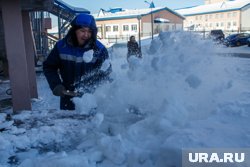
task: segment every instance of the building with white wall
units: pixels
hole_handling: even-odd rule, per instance
[[[199,31],[217,29],[221,29],[225,31],[243,31],[250,30],[250,0],[205,0],[205,4],[203,5],[192,7],[175,10],[177,12],[184,16],[186,18],[184,22],[184,29],[189,30],[195,30]]]
[[[120,8],[116,8],[106,11],[102,9],[96,14],[94,14],[98,28],[98,34],[99,38],[114,38],[119,39],[124,38],[127,40],[129,36],[133,35],[138,37],[140,32],[141,37],[146,36],[152,36],[152,22],[153,24],[153,34],[159,33],[160,31],[164,31],[183,30],[183,23],[184,17],[172,10],[166,7],[159,7],[157,8],[138,9],[130,10]]]

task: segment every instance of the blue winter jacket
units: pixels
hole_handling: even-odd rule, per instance
[[[50,87],[52,91],[59,85],[63,85],[67,90],[74,91],[79,85],[79,84],[87,86],[92,86],[101,81],[106,79],[111,71],[111,65],[107,71],[100,70],[101,67],[104,61],[109,58],[108,52],[106,48],[96,39],[96,34],[97,32],[95,22],[92,20],[91,22],[92,17],[84,18],[85,16],[84,14],[80,21],[79,18],[72,21],[78,22],[72,24],[78,24],[80,22],[83,26],[88,27],[92,30],[92,39],[83,47],[74,46],[74,44],[70,35],[68,35],[63,39],[57,42],[56,44],[43,64],[43,70]],[[61,97],[61,101],[60,108],[65,109],[74,110],[74,104],[72,104],[71,97]],[[85,62],[83,58],[84,54],[90,54],[86,52],[93,53],[93,59],[89,62]]]

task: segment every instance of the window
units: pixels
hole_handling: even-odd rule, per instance
[[[200,17],[200,20],[202,20],[202,14]]]
[[[222,26],[220,27],[224,27],[224,23],[222,21],[220,25]]]
[[[217,15],[216,13],[215,18],[218,19],[218,14]]]
[[[98,27],[98,32],[102,32],[102,27]]]
[[[137,31],[137,26],[138,25],[134,24],[132,25],[131,26],[131,30],[133,31]]]
[[[106,26],[105,28],[106,32],[111,32],[111,26]]]
[[[230,13],[227,14],[229,19],[231,17],[231,13]]]
[[[116,25],[114,26],[113,27],[113,32],[117,32],[118,30],[118,26]]]
[[[127,25],[123,25],[123,31],[129,31],[129,26]]]
[[[248,37],[250,37],[250,35],[247,33],[243,33],[242,36],[243,38]]]
[[[169,25],[167,25],[166,28],[166,30],[169,30]]]
[[[235,12],[233,12],[233,17],[236,17],[237,15],[237,13]]]
[[[209,18],[212,19],[213,17],[212,13],[211,15],[210,13]]]
[[[216,23],[216,27],[219,27],[219,23]]]
[[[198,16],[195,16],[195,20],[198,20]]]
[[[231,22],[228,22],[227,25],[228,28],[231,27]]]
[[[175,30],[175,25],[172,25],[172,30]]]
[[[214,24],[210,23],[210,27],[214,26],[212,25]]]
[[[237,26],[237,22],[235,20],[233,23],[233,26]]]

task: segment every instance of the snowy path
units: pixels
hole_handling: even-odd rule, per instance
[[[114,51],[112,58],[114,83],[102,85],[93,95],[85,96],[77,101],[78,110],[71,113],[59,110],[59,99],[51,94],[43,75],[38,76],[39,99],[33,99],[33,112],[25,111],[6,120],[6,113],[0,113],[0,166],[43,167],[67,167],[72,166],[83,167],[160,167],[181,166],[181,149],[186,148],[248,148],[250,144],[250,132],[249,128],[250,110],[250,67],[250,59],[231,57],[221,57],[213,54],[213,46],[205,41],[197,41],[192,35],[178,34],[162,36],[163,40],[157,39],[154,47],[156,53],[148,55],[145,49],[143,60],[134,60],[134,70],[129,69],[126,59],[126,48],[120,48]],[[94,117],[85,119],[83,110],[92,106],[88,104],[94,104],[98,106],[97,113]],[[130,106],[135,106],[141,111],[138,115],[129,111]]]

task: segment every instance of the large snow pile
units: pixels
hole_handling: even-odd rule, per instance
[[[132,58],[129,65],[126,59],[126,48],[113,49],[112,56],[113,73],[112,74],[113,82],[105,84],[98,88],[93,95],[85,94],[82,98],[74,99],[77,106],[77,112],[57,111],[59,99],[52,96],[43,75],[39,77],[39,91],[40,99],[36,100],[33,105],[34,111],[24,111],[7,121],[5,112],[0,115],[0,128],[4,129],[0,136],[0,165],[5,166],[42,167],[55,166],[66,167],[73,166],[104,167],[114,167],[118,166],[127,167],[158,167],[181,166],[181,149],[186,148],[242,148],[250,146],[249,116],[250,106],[249,77],[250,73],[247,69],[250,61],[246,59],[216,56],[214,45],[208,41],[200,39],[192,34],[181,32],[175,33],[163,33],[152,41],[151,46],[143,50],[143,59]],[[84,115],[94,108],[96,108],[97,114],[90,117]]]

